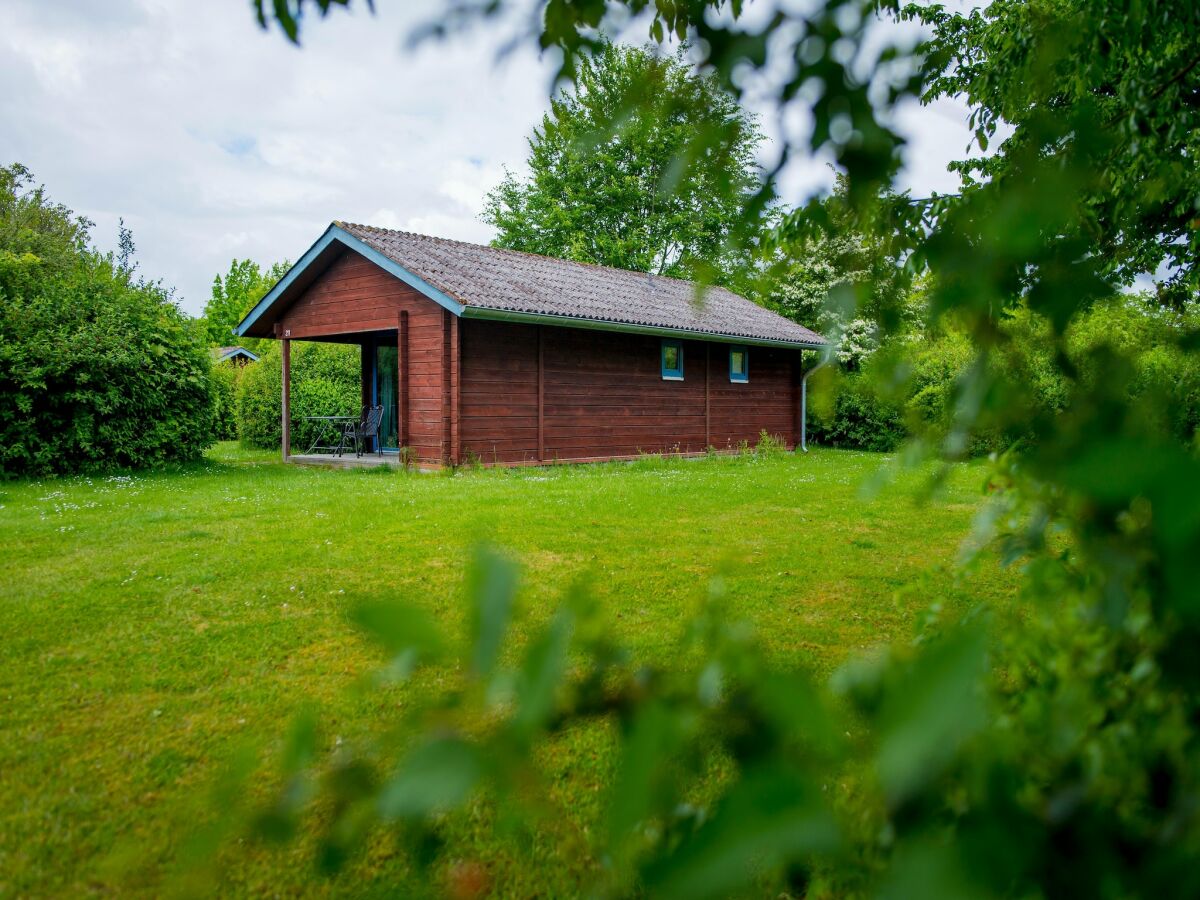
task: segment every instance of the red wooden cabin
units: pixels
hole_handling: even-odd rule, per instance
[[[709,288],[698,305],[694,285],[679,280],[336,221],[237,327],[238,335],[280,339],[283,344],[284,457],[289,457],[290,340],[345,342],[362,346],[363,401],[385,405],[381,442],[385,452],[407,447],[421,465],[455,465],[471,459],[502,464],[615,459],[651,452],[694,453],[755,443],[764,431],[794,447],[799,441],[801,352],[825,347],[821,336],[722,288]]]

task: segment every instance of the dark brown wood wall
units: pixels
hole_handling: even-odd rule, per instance
[[[448,330],[445,319],[449,315],[439,306],[369,260],[347,251],[327,269],[283,315],[276,332],[300,340],[368,332],[382,332],[375,337],[395,341],[401,329],[401,313],[407,313],[407,361],[402,363],[401,405],[408,408],[403,426],[406,442],[422,462],[440,462],[448,457],[450,436],[447,422],[444,350]]]
[[[643,452],[701,452],[708,446],[731,450],[744,440],[754,445],[763,429],[781,438],[789,447],[794,443],[796,351],[750,347],[750,382],[743,384],[729,382],[728,344],[684,341],[684,381],[664,381],[660,369],[660,339],[656,337],[542,326],[539,346],[539,326],[461,320],[461,443],[463,454],[472,454],[488,464],[633,456]],[[539,382],[539,352],[543,361]]]

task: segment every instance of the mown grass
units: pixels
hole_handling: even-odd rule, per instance
[[[768,654],[826,675],[852,652],[907,635],[928,603],[1008,602],[1016,577],[989,562],[963,574],[953,564],[981,498],[982,468],[962,465],[953,472],[940,496],[924,505],[913,500],[925,473],[903,472],[869,500],[861,490],[885,461],[877,455],[837,452],[460,473],[455,476],[309,469],[279,465],[275,456],[220,445],[204,464],[164,473],[0,484],[0,634],[0,895],[49,895],[111,889],[154,896],[173,887],[188,862],[187,836],[212,808],[212,787],[238,748],[275,748],[299,708],[316,704],[328,748],[361,741],[422,691],[435,690],[453,671],[434,671],[402,687],[363,688],[381,658],[347,623],[346,607],[357,598],[387,595],[423,604],[455,633],[463,618],[463,566],[473,543],[487,541],[507,549],[523,566],[521,642],[530,625],[546,621],[569,584],[585,575],[621,638],[648,660],[672,653],[683,623],[718,573],[734,612],[755,624]],[[385,835],[334,880],[316,876],[304,840],[279,848],[236,842],[224,850],[215,887],[227,892],[339,894],[414,893],[427,887]],[[479,864],[497,894],[554,896],[581,891],[589,873],[548,839],[540,866],[519,865],[490,826],[496,809],[481,803],[447,830],[456,857]],[[587,729],[556,739],[542,760],[571,829],[585,841],[611,773],[606,734]],[[269,778],[252,789],[265,796]]]

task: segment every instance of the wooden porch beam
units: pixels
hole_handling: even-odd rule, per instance
[[[448,314],[450,329],[450,393],[451,415],[450,445],[451,463],[455,466],[461,464],[461,432],[460,421],[461,399],[461,340],[460,317]]]
[[[281,363],[282,367],[281,380],[282,384],[281,413],[282,438],[281,443],[282,459],[286,462],[290,456],[290,368],[290,348],[291,340],[283,337],[281,349]]]

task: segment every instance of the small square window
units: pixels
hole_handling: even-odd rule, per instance
[[[683,380],[684,375],[683,368],[683,349],[682,342],[678,340],[664,339],[661,346],[661,375],[664,380]]]
[[[730,346],[729,362],[730,382],[748,383],[748,349],[743,346]]]

